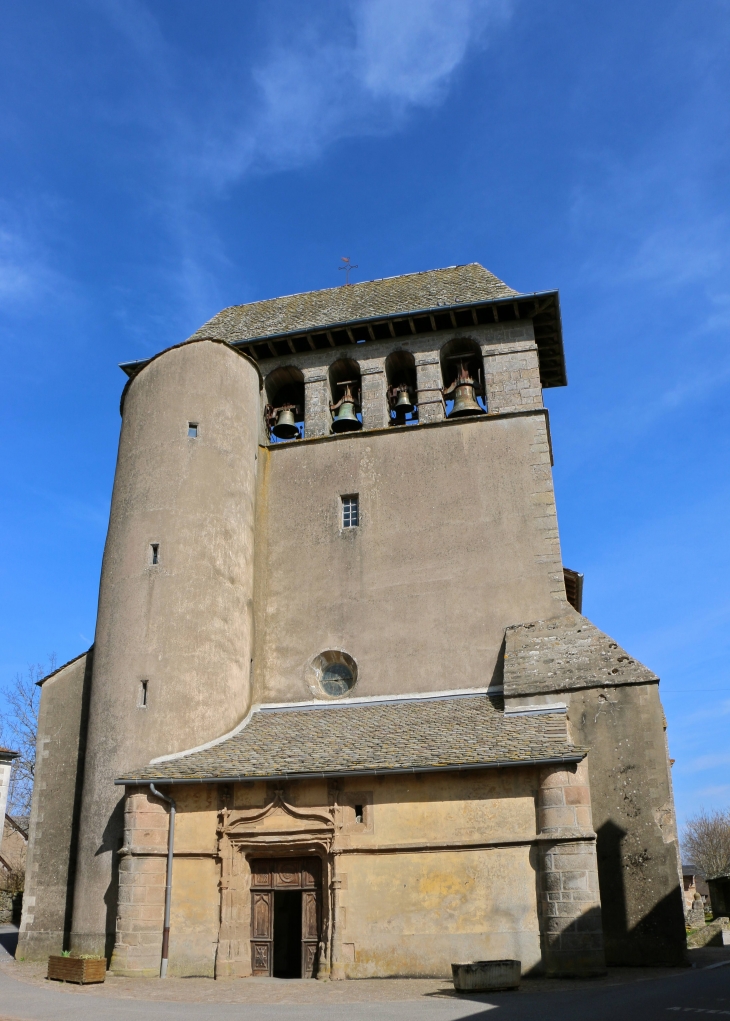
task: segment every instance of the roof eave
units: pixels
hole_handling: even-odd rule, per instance
[[[484,762],[442,765],[346,770],[319,771],[296,773],[277,773],[269,775],[250,775],[246,774],[199,777],[159,777],[133,778],[129,777],[115,779],[115,785],[136,786],[155,784],[188,784],[266,781],[282,781],[355,777],[452,772],[479,769],[529,767],[579,762],[586,756],[587,750],[576,748],[574,752],[566,755],[514,760],[496,760]]]
[[[426,316],[460,312],[487,307],[529,301],[553,301],[555,314],[555,338],[550,347],[550,366],[547,362],[546,345],[540,343],[541,338],[536,337],[542,386],[547,388],[567,385],[567,376],[565,364],[559,294],[557,290],[539,291],[540,292],[518,293],[475,301],[446,304],[382,314],[355,319],[342,320],[284,331],[280,331],[226,341],[234,347],[243,347],[312,334],[371,326],[380,323],[392,322]],[[141,359],[120,364],[120,368],[132,379],[151,359]],[[536,308],[526,319],[531,319],[549,308],[549,304],[540,309]],[[285,357],[274,355],[269,357]]]

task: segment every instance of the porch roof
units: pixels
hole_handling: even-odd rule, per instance
[[[388,700],[360,700],[345,704],[328,702],[298,706],[256,706],[236,732],[206,747],[166,757],[116,779],[116,784],[181,783],[382,774],[515,766],[579,761],[587,751],[568,743],[564,713],[553,712],[517,717],[504,716],[502,696],[472,693],[445,697],[429,696]]]

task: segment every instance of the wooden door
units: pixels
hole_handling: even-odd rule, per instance
[[[274,905],[274,891],[283,889],[302,890],[302,944],[301,973],[303,978],[313,978],[316,970],[321,918],[321,864],[318,858],[295,859],[282,858],[278,859],[255,859],[251,861],[251,926],[252,972],[253,976],[271,976],[273,971]]]

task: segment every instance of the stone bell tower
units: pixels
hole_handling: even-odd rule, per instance
[[[566,384],[558,292],[518,293],[476,263],[226,308],[182,344],[122,368],[129,377],[122,399],[122,429],[102,571],[95,647],[43,682],[38,780],[31,823],[29,891],[19,944],[26,956],[62,948],[110,955],[117,930],[115,966],[156,970],[162,938],[169,811],[149,784],[161,784],[181,805],[177,856],[193,862],[174,902],[190,931],[173,933],[169,960],[179,974],[215,974],[227,946],[227,974],[251,974],[251,944],[264,974],[275,937],[276,891],[284,861],[305,851],[273,833],[281,812],[301,830],[315,807],[323,834],[317,875],[295,870],[298,885],[331,909],[330,928],[303,939],[322,966],[358,977],[385,973],[397,956],[401,974],[442,974],[447,962],[500,951],[555,973],[591,973],[608,963],[680,964],[685,940],[673,806],[658,678],[580,613],[580,576],[563,568],[553,484],[550,427],[542,390]],[[440,892],[426,915],[416,890],[426,873],[458,887],[463,909],[443,912]],[[273,910],[251,934],[250,876],[261,878],[260,904]],[[414,879],[409,887],[391,867],[395,849]],[[514,862],[510,890],[498,861],[503,852]],[[443,844],[441,865],[432,842],[437,829]],[[517,827],[508,852],[502,844],[509,826]],[[124,787],[129,825],[123,836]]]
[[[114,939],[116,915],[116,854],[122,838],[123,817],[121,793],[113,784],[120,771],[148,762],[151,757],[202,744],[230,729],[244,717],[250,705],[253,634],[253,579],[255,496],[259,432],[260,372],[248,356],[219,341],[203,340],[171,348],[147,363],[128,383],[122,399],[122,424],[109,527],[102,568],[89,712],[71,942],[75,950],[108,954]]]

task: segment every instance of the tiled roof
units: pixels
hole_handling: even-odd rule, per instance
[[[505,697],[553,693],[595,687],[653,683],[659,678],[640,662],[632,657],[609,636],[599,630],[588,618],[571,609],[560,617],[512,626],[506,629],[504,676]]]
[[[387,278],[287,296],[225,308],[193,334],[193,338],[211,337],[231,342],[323,328],[335,324],[459,304],[509,297],[518,294],[478,263]]]
[[[448,697],[366,702],[344,705],[329,704],[296,708],[256,708],[240,732],[207,749],[141,768],[117,781],[129,783],[157,781],[176,782],[421,771],[553,761],[574,761],[583,757],[584,750],[567,743],[564,715],[556,713],[522,718],[505,718],[501,698],[478,693]]]

